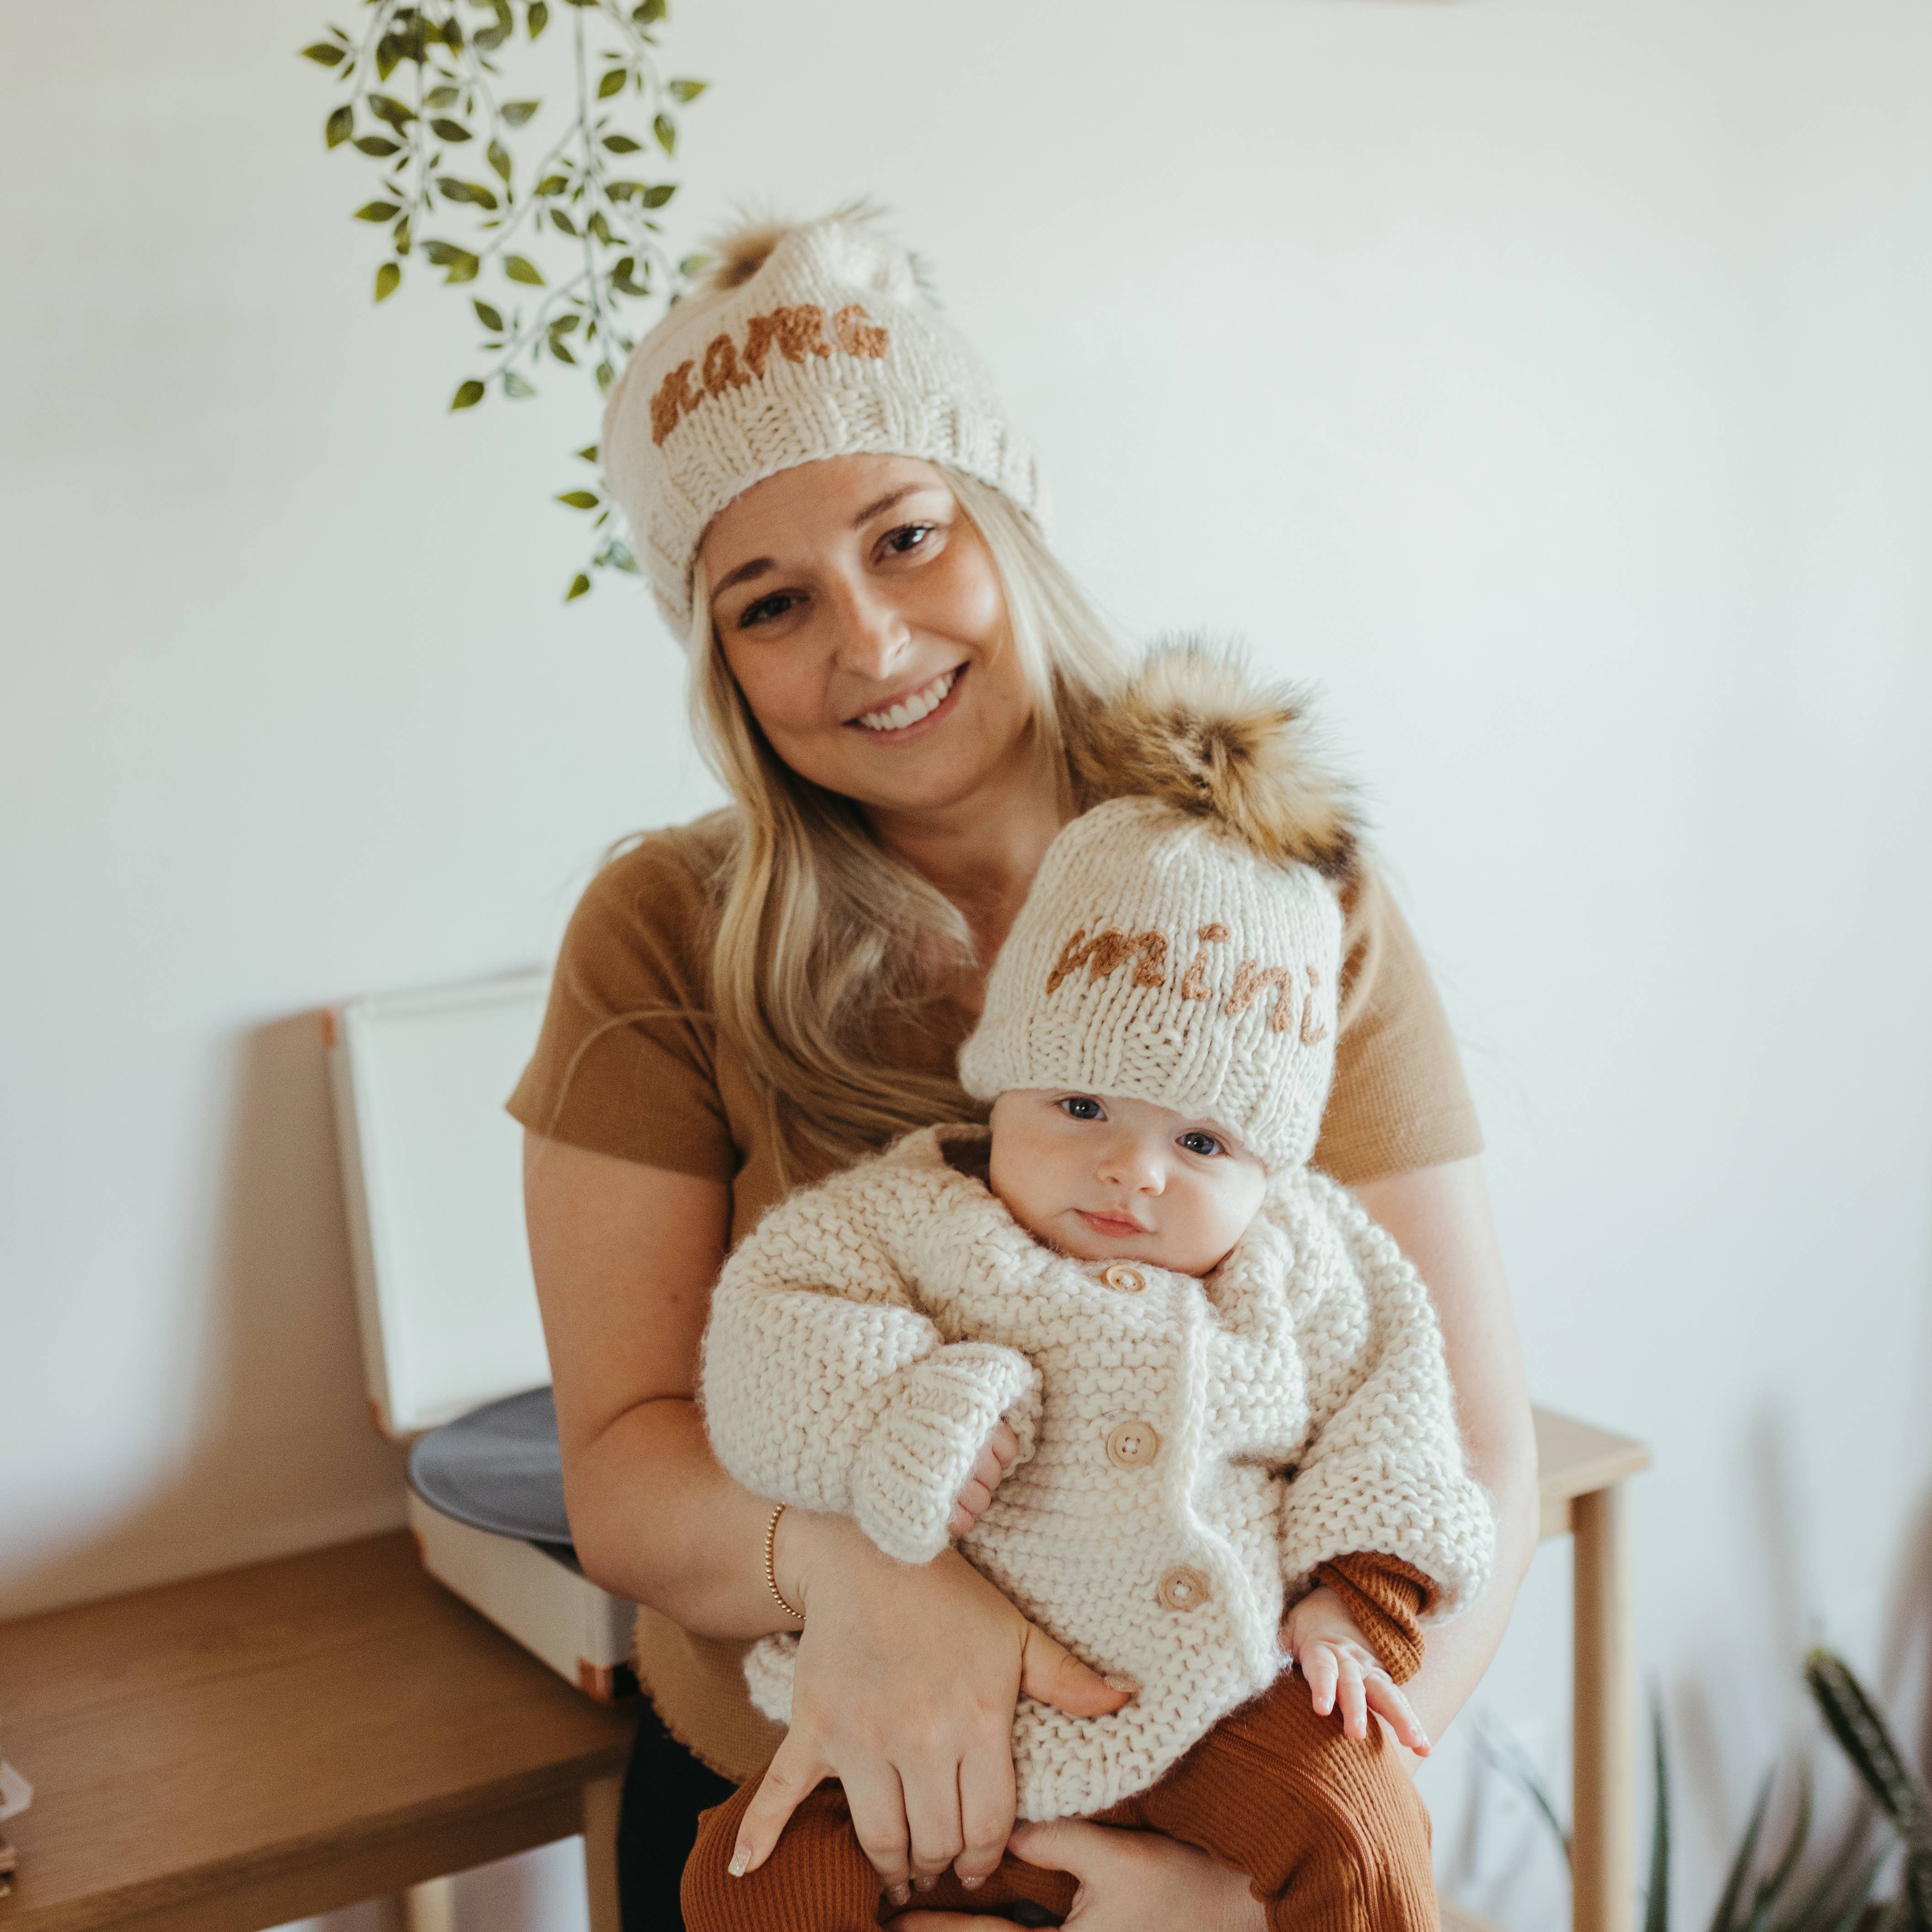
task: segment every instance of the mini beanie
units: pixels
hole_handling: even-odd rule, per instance
[[[630,525],[635,554],[665,618],[681,642],[690,634],[692,575],[698,546],[712,518],[754,482],[799,464],[853,453],[916,456],[963,471],[999,489],[1038,524],[1044,522],[1044,491],[1034,454],[1012,426],[986,368],[926,298],[913,257],[862,210],[847,210],[804,225],[763,224],[728,236],[699,292],[678,304],[638,344],[608,400],[600,446],[604,479]]]
[[[1354,834],[1342,793],[1312,763],[1296,700],[1250,686],[1228,661],[1190,646],[1154,658],[1099,722],[1094,764],[1141,794],[1107,799],[1068,824],[1054,838],[990,974],[982,1018],[958,1058],[962,1084],[982,1101],[1010,1089],[1070,1088],[1139,1100],[1218,1124],[1274,1171],[1305,1163],[1316,1144],[1334,1064],[1343,922],[1334,883],[1353,867]]]

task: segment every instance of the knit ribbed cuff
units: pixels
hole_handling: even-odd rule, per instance
[[[1022,1458],[1029,1454],[1040,1399],[1040,1372],[1018,1351],[992,1344],[958,1342],[906,1366],[890,1378],[887,1405],[860,1447],[853,1474],[853,1514],[861,1529],[886,1554],[910,1563],[928,1562],[946,1546],[950,1510],[993,1428],[1004,1416],[1021,1437]]]
[[[1420,1667],[1424,1646],[1420,1619],[1428,1612],[1437,1594],[1432,1582],[1423,1573],[1402,1559],[1382,1554],[1362,1553],[1343,1556],[1318,1565],[1314,1573],[1316,1581],[1334,1591],[1397,1685],[1407,1682]]]

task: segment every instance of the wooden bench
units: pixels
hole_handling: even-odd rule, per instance
[[[595,1932],[617,1932],[614,1844],[618,1789],[635,1716],[583,1697],[421,1570],[406,1533],[397,1532],[0,1625],[0,1713],[8,1755],[36,1785],[34,1805],[8,1826],[21,1856],[13,1897],[0,1901],[0,1932],[251,1932],[370,1898],[407,1892],[421,1932],[440,1918],[439,1876],[582,1832]],[[1640,1444],[1539,1412],[1544,1535],[1571,1532],[1576,1539],[1576,1932],[1634,1932],[1635,1732],[1621,1484],[1648,1461]]]

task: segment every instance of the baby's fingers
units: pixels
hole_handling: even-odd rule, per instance
[[[1368,1672],[1364,1678],[1364,1692],[1368,1707],[1387,1722],[1399,1742],[1419,1756],[1428,1756],[1431,1748],[1428,1737],[1400,1690],[1384,1670]]]
[[[1339,1674],[1339,1660],[1336,1652],[1330,1645],[1317,1640],[1305,1646],[1296,1653],[1294,1661],[1307,1682],[1316,1713],[1325,1716],[1334,1710]]]
[[[802,1745],[794,1749],[796,1732],[788,1732],[764,1774],[755,1796],[742,1818],[728,1870],[732,1876],[740,1876],[760,1867],[770,1854],[799,1804],[832,1770]]]
[[[1345,1651],[1337,1653],[1338,1678],[1336,1697],[1345,1735],[1353,1738],[1365,1739],[1368,1734],[1367,1704],[1362,1666],[1354,1657]]]

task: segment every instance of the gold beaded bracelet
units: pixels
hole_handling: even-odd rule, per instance
[[[775,1508],[768,1522],[764,1544],[764,1562],[768,1587],[773,1598],[788,1616],[802,1623],[804,1620],[802,1613],[793,1607],[784,1598],[776,1582],[775,1567],[776,1534],[778,1521],[788,1506],[782,1503]]]

